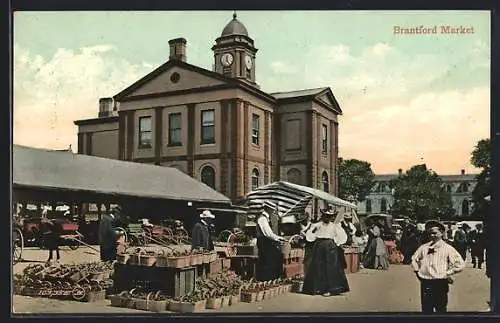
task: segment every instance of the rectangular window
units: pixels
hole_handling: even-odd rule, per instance
[[[327,125],[322,124],[322,152],[323,154],[327,154],[328,152],[328,129]]]
[[[168,123],[169,130],[169,134],[168,145],[171,146],[182,146],[181,133],[181,113],[171,113],[173,114],[169,114],[169,125]]]
[[[212,110],[206,110],[202,111],[201,118],[201,144],[210,144],[215,143],[215,110],[211,109]]]
[[[258,146],[259,145],[260,123],[260,116],[256,114],[253,114],[252,117],[252,142],[253,144]]]
[[[150,148],[152,148],[152,117],[148,116],[146,117],[140,117],[139,120],[139,143],[138,147],[141,149]]]
[[[282,134],[284,140],[286,144],[286,150],[300,150],[301,148],[301,120],[299,119],[291,119],[286,122],[285,133]]]

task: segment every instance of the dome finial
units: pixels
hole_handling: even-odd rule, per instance
[[[237,15],[236,10],[234,10],[233,15],[233,19],[237,19]]]

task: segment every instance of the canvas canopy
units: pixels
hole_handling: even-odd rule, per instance
[[[261,212],[264,201],[268,200],[277,204],[278,210],[282,223],[295,223],[297,216],[304,213],[309,205],[312,199],[315,198],[322,200],[331,205],[335,206],[339,210],[339,214],[335,222],[341,221],[344,215],[348,213],[353,214],[353,222],[359,222],[355,210],[357,209],[356,205],[341,199],[326,192],[312,188],[283,181],[279,181],[260,187],[246,195],[249,218],[254,218]]]

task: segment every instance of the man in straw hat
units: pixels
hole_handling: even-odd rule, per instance
[[[438,221],[433,220],[426,222],[425,226],[431,241],[420,246],[412,257],[412,267],[417,277],[420,281],[421,289],[421,305],[423,313],[443,312],[447,311],[449,284],[453,283],[452,275],[462,271],[465,266],[465,262],[455,248],[450,245],[443,240],[443,235],[446,229],[444,225]]]
[[[273,280],[281,277],[283,272],[283,256],[281,252],[281,243],[286,241],[284,238],[276,234],[271,227],[271,217],[276,210],[276,204],[270,201],[265,201],[263,205],[262,213],[258,216],[256,228],[258,255],[259,259],[258,261],[257,280],[264,281]]]
[[[191,246],[193,250],[196,249],[208,250],[210,251],[214,250],[214,246],[212,238],[210,232],[210,226],[215,219],[215,215],[208,210],[204,210],[199,216],[199,221],[193,226],[192,233],[192,244]]]
[[[340,225],[332,222],[337,214],[336,210],[322,210],[321,221],[312,225],[310,231],[314,237],[314,244],[311,253],[311,260],[305,278],[303,288],[303,292],[307,294],[328,296],[337,295],[349,291],[349,286],[345,272],[346,265],[343,251],[341,245],[345,244],[347,240],[347,235]]]

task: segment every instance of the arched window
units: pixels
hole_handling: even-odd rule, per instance
[[[298,169],[294,168],[293,168],[287,171],[287,181],[294,184],[301,185],[301,173]]]
[[[323,189],[325,192],[329,192],[329,180],[328,175],[326,171],[325,170],[322,174],[322,177]]]
[[[466,199],[464,199],[462,203],[462,215],[464,216],[468,216],[469,214],[469,208],[470,204],[468,200]]]
[[[366,213],[371,213],[372,211],[372,203],[371,199],[366,199]]]
[[[254,168],[252,171],[251,182],[252,180],[252,190],[254,190],[258,188],[259,186],[259,172],[257,168]]]
[[[204,166],[201,171],[201,181],[205,184],[211,187],[211,188],[215,189],[215,169],[210,166]]]
[[[383,199],[382,197],[380,207],[380,212],[383,213],[387,212],[387,201],[384,197]]]

